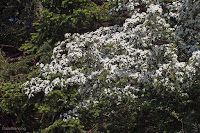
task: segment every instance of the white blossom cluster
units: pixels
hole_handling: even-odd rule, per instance
[[[68,111],[68,113],[64,113],[63,116],[61,114],[61,118],[63,118],[63,121],[66,122],[67,122],[71,119],[77,120],[79,115],[77,112],[79,108],[77,105],[76,107],[71,110]]]
[[[195,51],[192,56],[188,62],[179,62],[177,61],[166,64],[162,64],[159,68],[160,69],[155,70],[155,73],[151,75],[153,80],[153,86],[155,87],[159,85],[161,85],[167,89],[174,91],[178,89],[180,92],[186,89],[188,89],[192,87],[193,81],[197,81],[200,80],[196,78],[197,74],[199,74],[200,73],[199,69],[200,57],[200,51]]]
[[[41,70],[40,78],[36,77],[22,85],[26,91],[26,94],[30,97],[40,91],[44,91],[46,95],[52,91],[56,87],[63,88],[76,85],[83,96],[83,102],[86,95],[97,102],[102,93],[109,95],[118,93],[118,103],[121,99],[121,95],[129,96],[133,98],[137,98],[133,92],[143,89],[145,92],[145,88],[139,88],[139,84],[143,84],[150,87],[158,87],[161,85],[172,91],[179,89],[186,89],[192,86],[193,81],[198,80],[195,75],[199,74],[200,52],[196,46],[188,45],[181,39],[178,46],[176,42],[180,38],[176,36],[176,29],[170,27],[165,18],[162,7],[158,4],[154,4],[149,1],[142,1],[146,4],[147,10],[146,12],[141,12],[135,11],[131,18],[126,19],[126,20],[122,27],[118,26],[102,27],[92,32],[85,33],[81,35],[77,33],[71,35],[68,33],[65,34],[66,40],[59,42],[53,51],[52,59],[51,63],[46,65],[40,64]],[[190,57],[188,62],[180,62],[178,59],[178,52],[181,46],[186,52],[190,52],[192,56]],[[182,27],[187,27],[190,22],[187,20],[185,24],[183,21]],[[71,118],[71,111],[65,114],[66,118]],[[134,3],[129,2],[127,6],[134,8]],[[191,12],[192,7],[185,11],[187,12]],[[180,14],[181,18],[185,18],[183,14]],[[196,0],[195,5],[199,4],[198,0]],[[195,12],[200,6],[194,8]],[[186,29],[182,34],[186,35]],[[195,45],[199,42],[197,38]],[[196,19],[199,21],[197,14]],[[58,77],[52,76],[53,75],[58,75]],[[81,102],[79,106],[83,106]],[[73,112],[77,112],[75,108]],[[180,30],[177,34],[180,35]]]
[[[200,45],[200,1],[198,0],[191,0],[193,1],[187,0],[183,5],[181,11],[180,9],[179,17],[178,22],[179,20],[180,25],[178,25],[177,30],[178,35],[182,38],[187,45]]]
[[[174,18],[178,19],[179,15],[179,12],[181,8],[184,4],[185,3],[181,0],[177,0],[179,1],[171,1],[171,3],[168,3],[166,7],[168,10],[168,14],[164,14],[168,17],[169,20],[170,17],[174,17]]]

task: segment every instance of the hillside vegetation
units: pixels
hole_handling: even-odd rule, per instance
[[[52,1],[44,0],[45,1],[34,0],[32,5],[25,5],[20,2],[23,7],[30,7],[35,10],[29,10],[36,14],[29,22],[33,23],[33,28],[24,33],[29,36],[27,40],[21,39],[15,47],[20,47],[21,55],[17,57],[17,61],[12,62],[4,49],[0,58],[1,63],[0,70],[0,94],[1,102],[0,123],[1,127],[26,127],[26,131],[31,132],[96,132],[127,133],[180,132],[200,132],[200,117],[199,113],[200,109],[198,105],[200,101],[200,28],[200,1],[176,0],[172,1],[164,0],[130,0],[129,2],[121,1],[114,2],[82,0],[71,1],[71,0]],[[22,14],[23,23],[26,19]],[[6,38],[3,43],[9,43]],[[1,33],[2,37],[6,37],[6,35]],[[8,6],[3,11],[6,13]],[[25,23],[22,27],[28,26]]]

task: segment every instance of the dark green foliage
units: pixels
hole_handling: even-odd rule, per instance
[[[38,55],[37,56],[37,58],[44,58],[43,55],[46,54],[50,57],[50,54],[53,48],[58,41],[63,40],[64,40],[64,34],[67,33],[82,33],[97,29],[98,27],[103,26],[108,26],[110,23],[112,19],[113,22],[114,18],[114,17],[108,15],[107,13],[108,9],[112,8],[111,4],[105,4],[103,8],[98,6],[94,3],[91,1],[87,0],[78,0],[74,1],[70,0],[50,1],[47,0],[42,2],[44,10],[40,11],[40,15],[41,19],[33,24],[33,25],[36,30],[35,32],[31,33],[31,39],[26,41],[26,43],[20,48],[27,50],[29,53]],[[40,49],[43,48],[42,50]]]
[[[22,83],[27,80],[29,76],[34,77],[32,76],[40,74],[36,71],[32,71],[37,68],[30,67],[31,70],[27,69],[28,65],[22,62],[13,63],[9,63],[1,56],[0,76],[0,119],[0,127],[25,127],[27,131],[31,132],[35,131],[42,132],[61,132],[65,131],[76,132],[80,132],[83,127],[79,123],[79,121],[72,121],[68,124],[62,121],[62,117],[59,115],[65,113],[69,110],[74,108],[74,105],[70,105],[70,102],[75,101],[73,102],[78,102],[80,96],[77,91],[75,86],[67,87],[61,90],[59,87],[49,94],[50,95],[45,96],[43,92],[38,93],[34,98],[28,98],[23,89],[20,87]],[[28,70],[26,71],[20,71],[22,70]]]
[[[28,39],[30,38],[30,33],[33,32],[32,23],[38,20],[38,15],[37,17],[38,11],[38,0],[27,1],[25,0],[9,0],[5,1],[1,1],[0,4],[0,12],[1,16],[0,23],[0,35],[1,41],[0,39],[0,44],[3,44],[15,46],[19,47],[23,43]]]
[[[0,85],[3,85],[5,83],[15,83],[15,82],[19,83],[28,79],[27,78],[28,73],[29,73],[34,70],[34,67],[30,67],[27,63],[28,62],[31,60],[31,57],[26,57],[26,60],[23,56],[21,59],[19,57],[19,61],[15,63],[8,63],[8,61],[9,57],[6,61],[2,55],[1,53],[0,56],[0,83],[1,83]]]
[[[0,126],[7,127],[26,127],[30,132],[31,126],[31,122],[32,122],[35,110],[32,106],[33,106],[32,103],[28,103],[28,99],[24,92],[20,87],[22,83],[28,79],[28,73],[36,69],[33,67],[31,67],[27,64],[25,63],[29,62],[30,58],[27,57],[26,59],[23,58],[19,61],[15,63],[8,63],[7,60],[6,61],[0,53],[0,104],[0,118],[1,116],[0,122]]]
[[[123,101],[122,104],[117,104],[119,103],[115,102],[117,98],[117,95],[115,95],[111,97],[105,95],[101,98],[100,103],[96,104],[97,105],[92,105],[87,109],[83,109],[81,120],[85,127],[85,130],[90,130],[104,132],[109,132],[107,131],[114,132],[133,132],[135,128],[137,122],[136,120],[137,112],[136,103],[127,97],[125,97],[121,100]]]

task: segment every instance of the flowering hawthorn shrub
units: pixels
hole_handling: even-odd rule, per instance
[[[199,102],[200,68],[200,52],[198,48],[200,31],[199,33],[200,20],[199,17],[199,0],[189,1],[184,1],[166,2],[161,0],[153,1],[144,0],[142,1],[130,1],[123,7],[132,11],[132,17],[127,19],[122,27],[118,26],[102,27],[95,31],[82,34],[77,33],[73,34],[65,33],[66,40],[57,43],[53,51],[52,60],[49,64],[37,64],[40,68],[40,75],[26,82],[22,86],[29,98],[33,98],[39,92],[43,92],[47,98],[56,90],[62,90],[68,99],[67,103],[72,106],[65,111],[61,116],[64,122],[69,123],[74,120],[85,126],[85,130],[89,130],[95,127],[101,131],[124,132],[134,131],[137,132],[164,132],[162,131],[173,132],[184,131],[189,132],[199,130],[200,118],[199,114],[200,108],[197,107]],[[170,18],[177,19],[177,23],[170,25]],[[76,100],[70,99],[69,94],[77,94]],[[145,5],[146,10],[142,10],[137,7],[142,4]],[[170,127],[173,123],[174,127]]]

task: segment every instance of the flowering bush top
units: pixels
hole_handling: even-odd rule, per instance
[[[142,1],[146,6],[147,10],[142,12],[136,9],[137,2],[129,2],[125,7],[132,10],[132,17],[127,19],[126,20],[122,27],[118,26],[102,27],[92,32],[85,33],[81,35],[77,33],[71,35],[68,33],[65,34],[66,40],[57,43],[57,46],[54,48],[51,63],[47,64],[38,64],[41,68],[39,76],[27,82],[22,85],[25,90],[27,95],[31,98],[36,93],[42,91],[47,95],[56,88],[70,88],[78,89],[82,96],[84,102],[89,98],[94,101],[98,101],[102,94],[111,95],[115,93],[119,93],[117,100],[120,104],[121,94],[129,96],[130,94],[133,99],[137,97],[135,93],[139,90],[144,90],[151,88],[165,88],[167,90],[180,92],[180,96],[185,96],[188,94],[181,92],[192,87],[194,83],[199,82],[198,76],[200,72],[199,70],[200,58],[200,52],[197,46],[199,43],[199,9],[199,1],[197,0],[192,3],[188,1],[183,5],[182,3],[177,1],[165,5],[169,10],[173,10],[177,11],[166,13],[161,5],[162,1]],[[168,22],[170,17],[178,18],[179,24],[172,27]],[[179,10],[183,10],[186,12],[179,14]],[[190,22],[187,17],[194,17]],[[181,61],[187,57],[187,61]],[[143,86],[141,89],[141,83]]]

